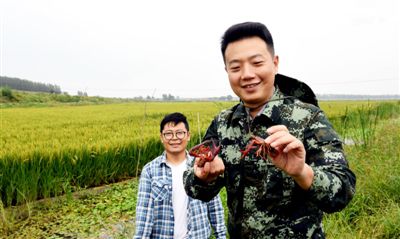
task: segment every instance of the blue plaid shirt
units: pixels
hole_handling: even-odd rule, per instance
[[[174,232],[174,216],[172,202],[172,173],[170,168],[166,163],[166,152],[145,165],[140,176],[138,196],[136,208],[136,230],[134,238],[155,238],[159,239],[168,238],[173,238]],[[220,197],[218,195],[209,202],[205,202],[189,197],[188,210],[188,233],[187,238],[194,238],[205,239],[211,237],[211,230],[210,223],[213,228],[216,239],[222,238],[226,238],[226,229],[224,219],[224,212]],[[187,162],[188,168],[193,158],[187,156]]]

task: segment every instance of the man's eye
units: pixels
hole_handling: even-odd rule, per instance
[[[231,67],[230,70],[232,71],[236,71],[240,70],[240,67],[238,66],[233,66],[235,67]]]

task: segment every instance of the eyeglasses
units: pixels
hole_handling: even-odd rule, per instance
[[[174,132],[172,131],[169,131],[162,133],[163,137],[167,140],[170,140],[174,138],[174,134],[176,137],[176,138],[181,140],[185,137],[186,133],[186,131],[178,131]]]

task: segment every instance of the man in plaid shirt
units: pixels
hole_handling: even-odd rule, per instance
[[[160,125],[160,138],[165,150],[162,154],[144,166],[141,174],[136,209],[136,230],[134,238],[172,238],[176,239],[197,238],[203,239],[211,237],[212,229],[216,238],[226,238],[226,230],[224,222],[224,213],[222,204],[219,195],[215,196],[210,202],[204,202],[188,197],[184,189],[183,182],[183,172],[191,165],[193,158],[189,156],[186,150],[187,144],[190,139],[189,126],[185,116],[180,113],[173,113],[165,116]]]

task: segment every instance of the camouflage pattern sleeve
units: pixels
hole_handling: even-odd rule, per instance
[[[194,160],[192,161],[191,167],[184,172],[183,179],[186,193],[191,197],[197,199],[208,202],[216,196],[224,185],[224,181],[223,176],[218,177],[214,182],[209,183],[205,183],[195,176],[193,168]],[[217,138],[216,125],[216,120],[213,120],[207,131],[206,137],[208,135],[212,136],[208,138]],[[207,139],[205,137],[203,140]]]
[[[328,120],[321,110],[311,119],[311,124],[306,128],[304,136],[304,144],[307,153],[306,162],[311,166],[314,171],[314,179],[308,194],[315,205],[321,210],[328,213],[336,212],[344,208],[351,200],[355,192],[356,176],[349,168],[348,162],[346,160],[341,141]]]
[[[207,202],[214,198],[219,192],[223,185],[224,181],[223,182],[223,177],[219,177],[213,182],[209,183],[205,183],[199,179],[195,176],[193,168],[187,169],[184,173],[183,179],[186,193],[191,197],[197,199]]]
[[[218,129],[217,120],[218,116],[216,117],[215,117],[213,121],[211,123],[207,130],[205,135],[203,139],[203,141],[206,140],[211,139],[211,138],[219,140],[218,139]]]

